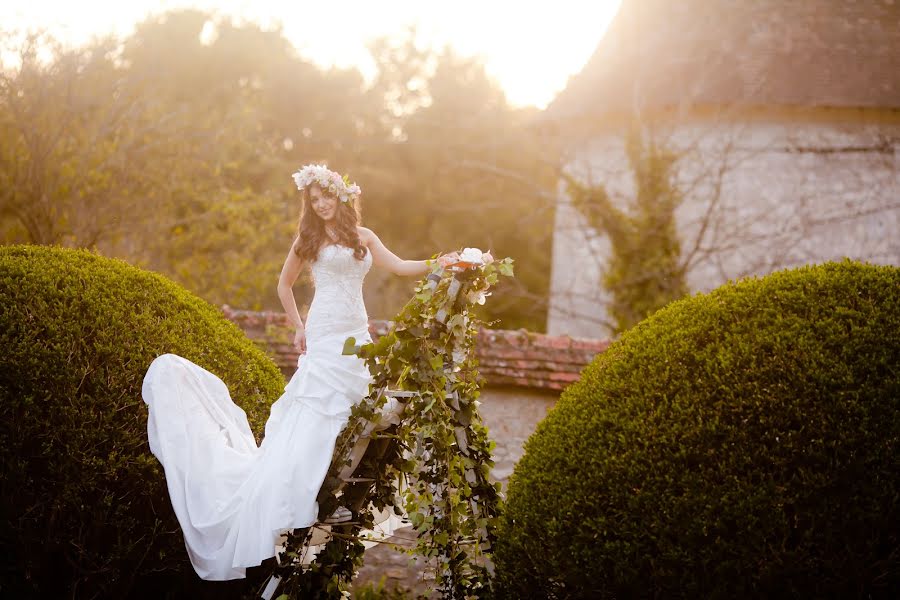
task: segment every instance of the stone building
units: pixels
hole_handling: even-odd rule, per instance
[[[707,291],[730,279],[846,257],[884,264],[900,264],[900,0],[839,1],[835,0],[625,0],[590,61],[547,109],[541,127],[561,143],[563,170],[584,185],[601,186],[618,206],[627,206],[635,190],[624,147],[627,131],[635,131],[679,156],[671,178],[683,195],[675,216],[681,244],[681,263],[690,289]],[[588,226],[561,184],[557,203],[548,333],[601,337],[609,334],[608,291],[602,289],[602,273],[611,249],[607,237]]]

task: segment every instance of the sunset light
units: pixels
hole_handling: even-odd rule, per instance
[[[0,477],[1,597],[254,600],[465,598],[887,598],[900,587],[900,404],[900,0],[0,0]]]
[[[205,0],[111,2],[99,0],[87,0],[83,2],[8,0],[0,5],[0,21],[5,29],[43,28],[68,43],[80,45],[94,36],[112,33],[125,36],[146,16],[180,8],[193,7],[226,16],[253,21],[270,28],[279,27],[303,55],[324,66],[356,67],[369,77],[373,68],[365,45],[375,37],[395,35],[415,25],[422,43],[440,48],[447,44],[461,54],[481,56],[489,73],[498,80],[511,104],[544,107],[565,85],[569,77],[579,71],[591,55],[620,4],[620,0],[537,2],[483,2],[469,0],[447,3],[395,0],[380,2],[341,0],[326,3],[231,0],[213,2]]]

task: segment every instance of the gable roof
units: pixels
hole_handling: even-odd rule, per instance
[[[691,105],[728,105],[808,107],[900,108],[900,0],[625,0],[591,59],[547,109],[549,119],[563,119]]]

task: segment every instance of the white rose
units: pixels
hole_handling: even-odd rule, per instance
[[[483,254],[481,250],[477,248],[465,248],[460,255],[460,262],[475,264],[483,264]]]

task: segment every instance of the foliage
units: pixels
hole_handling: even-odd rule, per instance
[[[385,577],[382,576],[377,585],[370,583],[364,586],[353,588],[353,600],[407,600],[411,597],[408,591],[399,589],[385,589]]]
[[[552,199],[534,192],[555,185],[554,158],[531,126],[535,111],[511,108],[479,62],[426,48],[416,49],[412,36],[395,44],[382,39],[371,46],[378,73],[369,87],[357,70],[323,70],[299,56],[280,30],[264,30],[251,23],[233,23],[193,9],[152,15],[128,36],[66,49],[45,35],[17,45],[15,36],[0,37],[0,50],[22,58],[21,66],[0,70],[0,243],[38,243],[91,248],[165,274],[210,302],[253,309],[281,309],[273,286],[296,229],[300,202],[289,174],[303,164],[321,160],[360,183],[365,221],[398,255],[413,258],[460,246],[488,246],[533,266],[517,280],[502,283],[498,302],[485,306],[486,319],[502,318],[505,327],[544,328],[552,225]],[[385,319],[399,311],[409,294],[408,284],[375,272],[368,279],[371,316]]]
[[[141,381],[152,359],[165,352],[177,353],[216,373],[225,381],[256,431],[261,432],[271,400],[281,394],[284,378],[274,364],[213,307],[163,277],[86,251],[34,246],[0,247],[0,423],[0,503],[4,515],[0,551],[6,558],[0,588],[8,597],[160,597],[196,579],[184,549],[183,537],[171,507],[161,467],[147,447],[147,410],[141,398]]]
[[[864,598],[893,597],[900,586],[900,370],[900,268],[846,261],[777,272],[764,278],[743,280],[671,304],[629,331],[589,365],[530,438],[510,482],[494,556],[499,590],[511,597]]]
[[[373,378],[370,395],[356,406],[336,446],[335,457],[319,497],[321,519],[329,515],[340,504],[354,510],[354,524],[333,528],[331,540],[307,567],[298,563],[312,530],[295,531],[281,557],[282,567],[276,570],[282,580],[280,591],[288,598],[337,597],[351,580],[364,550],[358,535],[374,525],[373,509],[391,508],[398,515],[405,513],[419,535],[414,553],[433,563],[440,592],[447,598],[478,598],[490,594],[490,580],[483,558],[494,542],[499,485],[489,481],[493,445],[477,411],[480,384],[473,350],[480,321],[470,312],[502,275],[512,276],[512,260],[507,259],[457,274],[436,270],[417,285],[415,296],[397,317],[391,330],[374,343],[357,347],[351,337],[345,350],[365,358]],[[377,435],[356,471],[372,482],[350,484],[338,496],[339,474],[366,425],[379,420],[379,411],[387,401],[386,390],[416,392],[407,401],[400,423]]]
[[[544,330],[551,261],[552,227],[556,195],[545,191],[555,189],[557,180],[556,157],[553,146],[539,136],[535,123],[538,111],[510,108],[494,82],[490,80],[479,62],[450,52],[417,51],[412,37],[393,46],[383,43],[372,50],[380,71],[373,90],[384,94],[386,103],[396,98],[403,110],[389,120],[399,136],[380,156],[377,165],[383,176],[375,187],[363,187],[367,222],[403,255],[429,254],[438,249],[471,246],[494,249],[496,254],[514,256],[520,267],[516,277],[499,281],[495,301],[481,308],[486,321],[501,320],[501,327]],[[390,296],[374,305],[375,314],[393,315],[401,306]],[[374,276],[373,284],[387,285]]]
[[[603,186],[586,187],[570,176],[564,177],[574,205],[584,216],[595,230],[608,236],[611,246],[611,253],[601,282],[612,295],[608,310],[614,321],[613,332],[619,334],[670,302],[688,293],[684,269],[680,260],[680,244],[675,219],[675,212],[681,201],[681,194],[673,182],[672,170],[677,158],[654,141],[645,142],[640,132],[633,128],[626,139],[626,150],[634,178],[636,193],[630,209],[620,209],[613,201]]]

